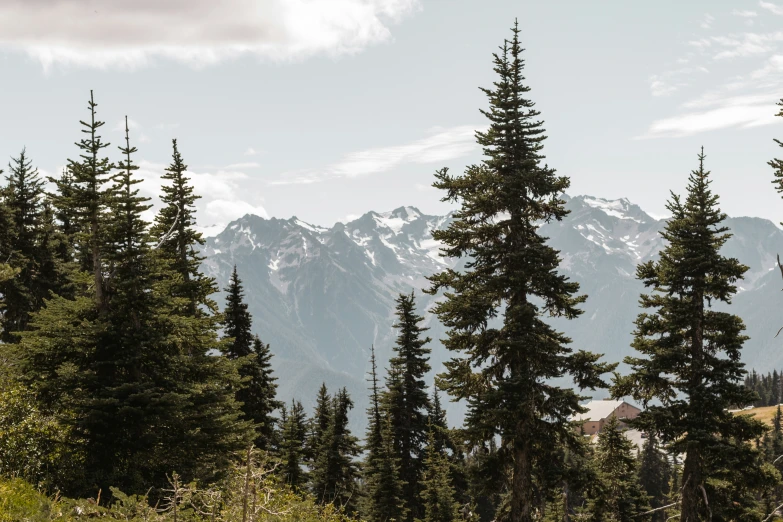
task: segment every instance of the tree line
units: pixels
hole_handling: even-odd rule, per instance
[[[373,522],[530,521],[773,520],[783,505],[781,417],[779,410],[770,429],[753,416],[730,413],[731,406],[770,400],[741,362],[745,326],[738,316],[712,308],[714,301],[729,304],[748,266],[720,253],[730,235],[701,150],[683,196],[672,193],[667,205],[671,215],[662,234],[665,245],[658,259],[638,265],[636,276],[644,285],[626,375],[554,328],[547,316],[578,320],[587,297],[559,269],[561,256],[538,232],[542,223],[562,220],[568,213],[562,196],[571,182],[545,163],[543,122],[528,94],[517,24],[492,61],[497,80],[487,89],[489,129],[476,134],[485,159],[456,176],[440,169],[433,184],[458,208],[448,229],[433,231],[443,256],[468,259],[463,271],[447,269],[430,277],[428,293],[440,296],[432,311],[448,330],[442,345],[454,354],[430,391],[426,385],[430,348],[413,293],[397,296],[394,354],[381,376],[373,349],[369,379],[368,427],[362,445],[347,427],[353,404],[345,389],[321,389],[310,417],[298,401],[278,402],[270,348],[254,334],[239,274],[234,268],[222,312],[214,299],[217,283],[200,271],[202,237],[195,227],[195,194],[176,140],[164,178],[162,205],[151,224],[141,217],[151,206],[140,194],[129,129],[112,162],[91,92],[77,152],[49,192],[25,151],[11,161],[0,201],[0,276],[3,386],[0,396],[0,471],[76,497],[116,488],[129,493],[162,492],[174,471],[185,480],[208,485],[227,480],[236,458],[260,447],[273,462],[273,476],[291,492]],[[639,451],[611,418],[593,446],[573,422],[589,392],[599,389],[638,401],[645,409],[631,424],[646,435]],[[469,411],[461,428],[449,428],[439,392],[466,403]],[[777,192],[783,192],[783,160],[770,160]]]

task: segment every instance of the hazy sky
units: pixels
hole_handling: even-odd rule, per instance
[[[518,17],[527,61],[526,77],[550,138],[544,143],[549,165],[572,178],[571,193],[611,198],[626,197],[654,215],[663,215],[669,188],[681,193],[702,144],[726,213],[783,220],[783,204],[770,183],[773,174],[766,162],[783,152],[772,140],[783,139],[783,121],[775,104],[783,95],[783,1],[734,0],[630,2],[626,0],[514,1],[498,0],[2,0],[0,6],[0,156],[4,160],[24,147],[42,171],[52,173],[78,154],[75,146],[90,90],[94,88],[107,139],[120,145],[122,116],[129,116],[147,193],[157,193],[157,180],[170,157],[170,139],[176,138],[200,194],[199,219],[202,226],[222,225],[248,212],[327,225],[353,215],[411,205],[431,214],[447,210],[431,186],[435,169],[448,165],[454,173],[481,159],[472,132],[486,124],[479,111],[487,102],[478,88],[493,82],[491,54],[510,34],[509,28]]]

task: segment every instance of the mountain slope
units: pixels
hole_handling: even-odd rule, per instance
[[[420,293],[428,284],[425,277],[445,268],[461,269],[466,261],[440,258],[438,243],[432,239],[431,230],[447,227],[452,216],[429,216],[412,207],[400,207],[390,213],[369,212],[354,221],[324,229],[297,219],[266,219],[248,215],[234,222],[216,237],[207,239],[205,269],[224,288],[235,263],[245,286],[255,331],[272,346],[282,399],[295,397],[310,405],[322,381],[331,389],[345,385],[356,401],[355,422],[360,426],[367,395],[364,377],[369,367],[370,346],[375,345],[380,361],[388,360],[394,340],[394,300],[398,293],[416,290],[418,311],[426,312],[437,297]],[[588,294],[583,316],[573,321],[555,320],[557,326],[573,338],[574,346],[605,354],[606,360],[619,361],[628,353],[642,286],[635,278],[636,264],[656,257],[663,244],[660,234],[665,222],[655,219],[627,200],[608,200],[587,196],[566,198],[571,213],[561,222],[543,224],[539,230],[562,255],[562,271],[580,283],[582,292]],[[724,247],[725,254],[735,256],[751,267],[731,308],[745,319],[751,340],[747,342],[744,359],[749,366],[761,369],[783,366],[783,339],[774,339],[774,334],[783,323],[781,281],[774,262],[777,249],[783,250],[783,232],[766,219],[739,217],[726,220],[734,235]],[[449,356],[437,341],[446,330],[428,313],[424,313],[433,339],[432,363],[436,372]]]

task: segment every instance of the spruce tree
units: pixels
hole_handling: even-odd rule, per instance
[[[633,454],[634,444],[625,436],[615,415],[611,415],[599,435],[596,452],[598,479],[592,488],[594,492],[590,500],[588,509],[590,520],[597,522],[620,522],[649,521],[651,515],[645,513],[650,510],[647,496],[638,480],[636,460]]]
[[[172,142],[172,163],[166,168],[162,180],[167,183],[162,187],[161,200],[163,207],[156,217],[151,234],[160,241],[160,246],[157,250],[160,256],[177,277],[169,286],[169,290],[173,296],[183,299],[188,315],[199,316],[216,310],[216,304],[208,297],[216,291],[214,279],[206,277],[200,270],[200,265],[205,258],[197,253],[197,247],[205,245],[202,234],[195,230],[195,203],[200,197],[195,192],[186,175],[187,167],[179,151],[176,138]]]
[[[423,508],[419,496],[421,475],[424,463],[424,448],[427,436],[427,413],[430,408],[429,398],[423,377],[430,370],[429,359],[430,349],[424,346],[432,339],[421,335],[429,329],[418,325],[425,319],[416,313],[413,293],[399,295],[396,301],[396,310],[397,322],[393,325],[398,331],[393,357],[389,360],[390,366],[384,400],[393,431],[394,443],[399,455],[400,477],[405,482],[404,495],[409,520],[423,515]]]
[[[63,204],[76,209],[76,217],[78,221],[77,230],[74,237],[80,269],[93,275],[91,288],[98,312],[103,313],[107,307],[104,284],[104,265],[103,256],[105,248],[105,216],[108,206],[108,194],[103,186],[109,182],[113,165],[107,157],[101,157],[103,150],[111,144],[103,142],[98,130],[106,123],[97,119],[97,105],[91,90],[88,105],[90,116],[89,121],[79,121],[82,126],[81,132],[86,136],[76,143],[81,152],[78,160],[68,160],[68,169],[73,177],[69,198]]]
[[[560,196],[569,186],[569,180],[543,163],[544,129],[524,84],[522,50],[516,23],[511,38],[494,57],[497,80],[492,89],[484,89],[491,108],[482,112],[490,121],[489,129],[476,135],[486,157],[481,164],[468,167],[462,176],[452,177],[445,168],[437,173],[434,186],[447,192],[443,200],[462,203],[448,229],[433,232],[433,237],[444,244],[442,253],[451,258],[469,257],[464,274],[450,269],[430,277],[432,295],[443,289],[447,298],[433,309],[449,331],[443,345],[460,355],[446,363],[446,372],[438,377],[439,387],[456,399],[466,399],[470,409],[465,422],[473,437],[489,439],[499,435],[510,469],[510,521],[531,522],[543,492],[533,479],[551,465],[544,449],[562,443],[578,449],[577,437],[567,419],[583,410],[579,403],[582,398],[571,386],[556,386],[552,380],[571,377],[578,389],[605,387],[600,375],[614,366],[598,363],[599,355],[570,349],[570,339],[543,320],[544,315],[573,319],[583,313],[578,307],[586,298],[577,294],[580,285],[557,273],[560,256],[537,231],[541,222],[560,221],[568,212]]]
[[[47,194],[54,208],[54,216],[58,224],[58,228],[63,237],[63,241],[58,246],[57,252],[59,260],[64,263],[70,263],[74,261],[75,236],[78,231],[78,219],[77,210],[72,204],[74,188],[74,180],[70,169],[66,167],[62,170],[60,178],[48,177],[48,181],[55,186],[56,192]]]
[[[394,438],[389,416],[384,416],[378,386],[377,365],[374,346],[371,351],[371,371],[369,380],[371,384],[371,402],[367,411],[368,423],[365,447],[365,458],[362,470],[364,481],[364,493],[361,513],[369,522],[394,521],[402,522],[407,516],[403,498],[403,483],[399,475],[399,459],[394,446]]]
[[[254,340],[251,328],[253,319],[248,311],[248,306],[244,301],[244,294],[242,285],[238,275],[236,264],[234,266],[227,291],[226,304],[223,315],[224,338],[228,341],[225,348],[225,355],[230,359],[245,357],[253,353],[252,347]]]
[[[643,445],[639,459],[639,482],[649,498],[651,508],[656,509],[666,505],[669,497],[669,487],[671,471],[667,456],[662,450],[655,432],[650,430]],[[668,518],[663,510],[652,514],[652,522],[663,522]]]
[[[323,382],[317,395],[315,408],[310,423],[309,430],[310,434],[308,438],[307,457],[311,469],[315,467],[317,457],[326,441],[326,435],[332,420],[333,413],[332,404],[332,399],[328,392],[327,386]],[[314,492],[317,496],[318,492]]]
[[[737,289],[735,284],[748,269],[736,259],[722,256],[720,250],[730,236],[728,228],[722,224],[726,217],[718,207],[718,196],[711,191],[709,173],[704,168],[704,151],[699,154],[699,167],[690,173],[685,201],[673,193],[667,207],[672,215],[661,235],[667,243],[658,260],[643,263],[637,267],[637,277],[654,293],[641,295],[640,303],[645,310],[638,316],[632,345],[641,356],[624,359],[633,369],[629,375],[617,379],[613,392],[615,396],[631,395],[648,407],[637,419],[637,424],[647,432],[657,431],[673,453],[686,455],[683,469],[680,520],[690,522],[718,517],[722,519],[740,519],[758,511],[754,493],[765,487],[770,476],[760,465],[758,450],[751,445],[764,431],[763,423],[743,415],[734,415],[727,410],[734,405],[753,403],[758,396],[741,384],[746,372],[740,361],[742,346],[747,337],[743,335],[744,325],[740,318],[725,311],[713,310],[712,304],[718,302],[729,304]],[[656,398],[661,404],[649,405]]]
[[[317,498],[324,503],[331,503],[344,508],[350,513],[355,512],[356,496],[356,481],[358,477],[358,467],[354,459],[359,453],[358,441],[350,432],[348,425],[348,412],[354,405],[344,387],[332,399],[328,427],[321,439],[311,472],[312,489]]]
[[[455,490],[452,482],[450,461],[444,448],[437,448],[436,444],[435,427],[431,425],[428,435],[427,454],[421,482],[422,487],[421,496],[424,507],[424,515],[423,522],[453,522],[459,519],[458,504],[455,500]]]
[[[245,301],[241,282],[235,265],[231,278],[223,317],[224,339],[226,343],[223,350],[228,359],[237,361],[239,365],[239,374],[244,379],[236,393],[236,399],[241,403],[244,417],[254,423],[256,430],[255,446],[263,450],[269,449],[272,445],[275,432],[275,420],[272,413],[283,404],[275,398],[277,385],[271,366],[271,350],[258,337],[251,334],[252,320]]]
[[[302,404],[298,401],[292,400],[290,411],[286,410],[285,406],[281,406],[281,421],[282,431],[280,435],[279,455],[282,462],[281,473],[285,482],[295,490],[302,490],[306,484],[307,476],[303,468],[307,428],[307,422]]]
[[[43,270],[57,270],[56,266],[43,256],[51,254],[41,244],[45,225],[43,221],[43,183],[24,148],[20,154],[9,163],[8,184],[6,188],[6,203],[10,218],[8,233],[10,240],[8,264],[18,270],[18,274],[0,286],[0,291],[5,297],[7,309],[2,318],[3,330],[0,340],[7,343],[18,342],[19,337],[11,333],[26,329],[30,314],[42,306],[44,298],[49,297],[49,289],[44,282],[50,278],[56,278],[56,273],[47,273]]]

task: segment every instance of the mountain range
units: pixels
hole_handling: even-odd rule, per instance
[[[400,207],[388,213],[369,212],[355,220],[326,228],[304,222],[296,217],[287,220],[246,215],[230,224],[219,235],[207,239],[203,268],[225,290],[233,266],[237,265],[256,333],[272,347],[281,400],[299,399],[310,409],[322,381],[332,390],[345,386],[355,400],[354,429],[362,427],[368,392],[365,380],[370,366],[370,349],[374,346],[382,369],[392,352],[395,297],[414,290],[418,309],[430,329],[432,374],[442,369],[442,362],[451,357],[438,341],[445,336],[445,328],[428,311],[438,297],[422,293],[429,285],[426,277],[445,268],[463,269],[466,260],[440,257],[440,244],[432,238],[432,231],[448,227],[453,215],[430,216],[412,207]],[[561,271],[580,284],[580,292],[588,295],[583,315],[575,320],[552,320],[556,325],[573,339],[573,346],[604,354],[607,361],[620,361],[629,353],[639,296],[645,289],[635,277],[637,264],[656,258],[664,244],[660,234],[666,222],[652,217],[627,199],[609,200],[588,196],[565,197],[570,214],[560,222],[542,224],[538,230],[561,254]],[[748,367],[766,371],[783,367],[783,337],[774,338],[779,327],[783,325],[783,283],[775,261],[777,252],[783,251],[783,231],[769,220],[735,216],[724,221],[733,234],[722,250],[725,255],[736,257],[749,268],[729,309],[744,319],[749,337],[742,356]],[[460,422],[463,408],[452,404],[448,411],[452,422]]]

